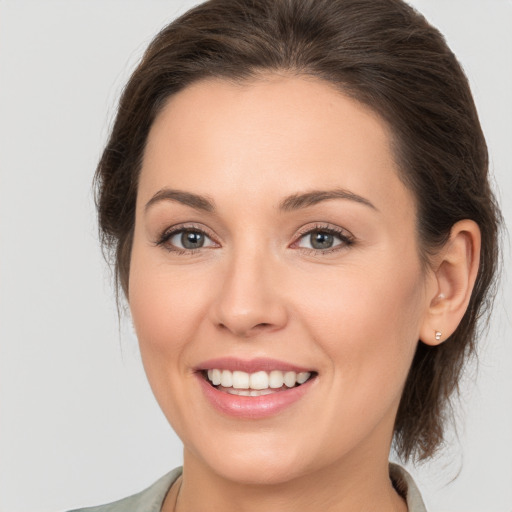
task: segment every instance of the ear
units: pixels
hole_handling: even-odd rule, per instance
[[[474,221],[468,220],[463,220],[456,223],[452,228],[449,239],[437,255],[433,258],[431,286],[428,286],[427,309],[420,331],[420,339],[426,344],[431,346],[440,344],[453,334],[460,322],[467,308],[478,272],[480,256],[481,240],[480,229]]]

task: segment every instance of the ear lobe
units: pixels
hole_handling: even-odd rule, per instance
[[[426,344],[433,346],[441,343],[451,336],[459,324],[467,308],[477,276],[479,265],[481,242],[480,230],[477,224],[473,221],[465,219],[453,225],[449,239],[434,259],[433,271],[434,285],[430,288],[434,291],[431,295],[425,318],[420,331],[420,339]]]

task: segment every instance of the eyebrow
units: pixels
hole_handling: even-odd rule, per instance
[[[161,201],[174,201],[201,211],[212,212],[215,210],[215,205],[213,200],[205,196],[174,189],[164,188],[155,193],[145,206],[145,212],[153,205]]]
[[[338,188],[331,190],[315,190],[289,196],[282,201],[279,206],[279,210],[287,212],[309,207],[327,200],[338,199],[344,199],[354,201],[369,207],[377,211],[379,210],[367,199],[361,196],[346,190]],[[211,212],[215,212],[215,204],[213,200],[206,196],[179,190],[164,188],[155,193],[145,206],[145,211],[155,204],[162,201],[172,201],[177,202],[201,211]]]
[[[367,206],[376,211],[378,210],[368,199],[344,189],[337,188],[339,189],[327,190],[315,190],[299,194],[295,194],[283,200],[280,204],[280,210],[285,211],[291,211],[308,207],[327,200],[338,199],[347,199]]]

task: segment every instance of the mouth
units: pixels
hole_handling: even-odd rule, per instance
[[[318,372],[307,367],[299,366],[280,360],[268,358],[256,358],[248,360],[230,357],[223,357],[204,361],[194,370],[204,397],[217,412],[240,420],[255,420],[276,417],[285,410],[305,401],[308,396],[315,396],[314,392],[318,379]]]
[[[299,387],[316,377],[317,373],[313,371],[286,371],[276,370],[264,371],[262,370],[251,373],[238,370],[232,371],[227,369],[217,368],[201,370],[201,377],[211,386],[219,391],[232,395],[256,397],[284,392],[293,388]]]

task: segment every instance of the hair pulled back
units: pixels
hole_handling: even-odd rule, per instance
[[[401,179],[416,197],[419,247],[424,263],[449,238],[451,227],[459,220],[472,218],[479,226],[483,237],[479,272],[467,311],[456,331],[446,342],[432,347],[419,343],[406,383],[395,424],[395,448],[402,458],[427,459],[442,443],[450,396],[456,390],[464,361],[474,352],[478,331],[477,321],[490,308],[498,250],[497,234],[500,216],[488,183],[488,153],[467,79],[441,34],[416,11],[400,0],[211,0],[194,8],[164,28],[151,43],[123,91],[111,134],[96,171],[96,188],[101,240],[114,265],[117,284],[127,296],[138,178],[146,141],[151,125],[169,97],[198,80],[216,77],[238,82],[253,78],[262,72],[283,71],[320,78],[334,85],[343,93],[370,107],[387,121],[393,135],[393,145]]]

